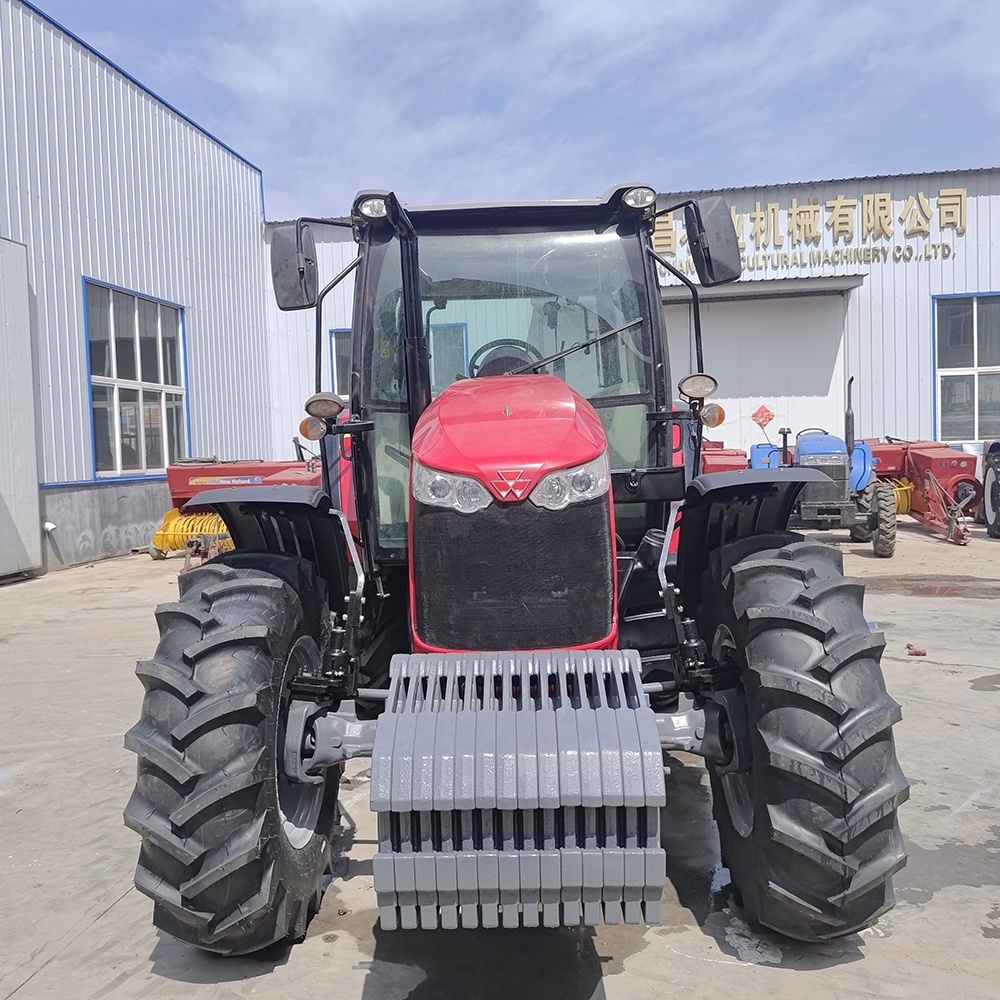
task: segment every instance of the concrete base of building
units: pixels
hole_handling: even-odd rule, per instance
[[[171,504],[166,481],[81,484],[41,488],[40,493],[41,520],[43,527],[43,560],[42,573],[96,560],[125,554],[148,546],[153,535]]]

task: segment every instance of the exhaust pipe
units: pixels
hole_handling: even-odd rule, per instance
[[[847,388],[847,401],[845,415],[845,441],[847,449],[848,460],[850,463],[853,452],[855,441],[854,416],[851,399],[852,395],[852,384],[855,376],[851,376],[848,381]]]

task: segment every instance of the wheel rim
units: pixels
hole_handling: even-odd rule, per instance
[[[288,709],[291,699],[290,682],[304,667],[313,666],[312,644],[304,638],[299,638],[290,652],[284,673],[279,714],[278,738],[276,746],[276,779],[279,814],[284,834],[293,848],[300,850],[305,847],[314,836],[320,814],[326,783],[304,784],[292,781],[285,773],[283,763],[283,753]]]
[[[992,465],[988,466],[985,474],[984,493],[984,513],[987,524],[995,524],[997,521],[997,501],[998,485],[996,471]]]
[[[734,829],[743,839],[749,836],[753,830],[754,816],[752,769],[752,763],[748,772],[724,773],[718,775],[727,803],[729,813]],[[739,667],[740,661],[737,644],[728,628],[721,624],[717,629],[713,640],[712,655],[715,662],[721,665]]]

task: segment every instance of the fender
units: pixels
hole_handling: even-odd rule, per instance
[[[363,583],[364,577],[353,539],[350,535],[345,515],[334,507],[328,495],[318,486],[289,485],[236,487],[206,490],[195,495],[182,508],[184,512],[209,508],[216,512],[226,525],[237,551],[270,552],[296,556],[314,563],[319,573],[327,582],[331,606],[342,612],[345,598],[359,588],[351,586],[350,561],[355,564],[359,583]]]
[[[787,530],[788,521],[800,491],[806,483],[827,481],[825,474],[816,468],[791,468],[747,470],[705,474],[694,479],[687,488],[679,525],[677,580],[685,606],[692,611],[700,607],[702,577],[711,552],[724,544],[752,535]]]

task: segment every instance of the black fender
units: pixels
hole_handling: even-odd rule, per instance
[[[344,514],[334,507],[328,495],[319,487],[290,484],[270,486],[248,486],[207,490],[197,494],[182,507],[184,513],[211,508],[225,523],[236,550],[248,552],[270,552],[295,556],[314,563],[320,576],[327,581],[330,606],[340,613],[344,611],[344,599],[358,589],[358,577],[364,578]],[[352,561],[355,581],[352,587]]]
[[[685,607],[692,613],[700,608],[702,577],[712,551],[730,542],[753,535],[785,531],[800,491],[806,483],[829,481],[823,472],[809,468],[781,468],[712,473],[697,477],[688,485],[680,519],[676,578]]]

